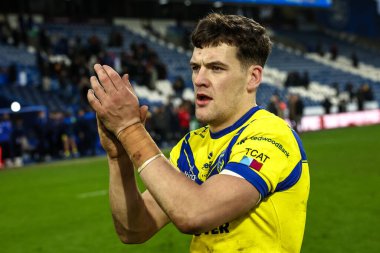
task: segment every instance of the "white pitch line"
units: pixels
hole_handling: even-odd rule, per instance
[[[107,194],[109,192],[106,190],[100,190],[98,191],[88,192],[79,194],[78,193],[77,198],[86,198],[99,196],[103,196]]]

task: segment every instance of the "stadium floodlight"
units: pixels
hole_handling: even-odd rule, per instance
[[[11,103],[11,108],[12,112],[19,112],[21,108],[21,106],[19,102],[15,101]]]
[[[221,1],[215,1],[213,4],[213,5],[215,8],[219,8],[223,7],[223,2]]]

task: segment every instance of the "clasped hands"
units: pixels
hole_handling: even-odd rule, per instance
[[[91,106],[95,111],[98,118],[105,127],[117,137],[123,130],[137,123],[141,123],[144,119],[141,118],[139,102],[137,97],[129,81],[129,78],[127,74],[122,77],[112,68],[106,65],[95,64],[94,69],[98,77],[92,76],[90,79],[92,89],[89,90],[87,97]],[[146,112],[145,107],[144,110]]]

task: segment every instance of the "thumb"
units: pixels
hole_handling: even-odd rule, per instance
[[[148,106],[146,105],[142,105],[140,108],[140,118],[141,122],[145,125],[146,120],[148,111]]]

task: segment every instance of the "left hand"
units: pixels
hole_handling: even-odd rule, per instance
[[[126,152],[121,144],[112,133],[108,130],[97,116],[96,118],[97,120],[98,132],[100,139],[100,143],[110,159],[117,159],[121,157],[126,154]],[[144,125],[145,123],[148,111],[148,106],[144,105],[140,107],[140,110],[141,120]]]
[[[88,100],[91,106],[96,112],[99,118],[107,129],[117,136],[121,131],[134,124],[141,122],[139,103],[138,99],[134,92],[127,75],[124,75],[122,79],[119,74],[112,68],[106,65],[95,64],[94,69],[98,76],[97,79],[94,75],[90,78],[92,89],[87,95]]]

